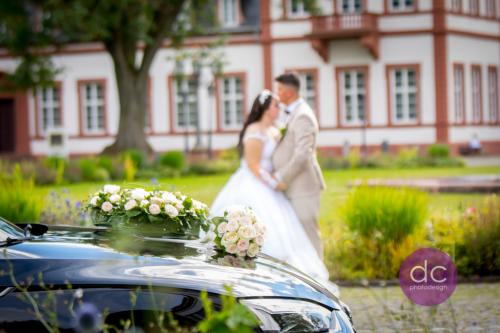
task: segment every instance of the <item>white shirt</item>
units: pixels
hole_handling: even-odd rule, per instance
[[[284,111],[282,111],[280,116],[277,122],[279,128],[287,126],[289,120],[293,114],[296,109],[304,102],[304,98],[299,98],[287,106],[285,107]]]

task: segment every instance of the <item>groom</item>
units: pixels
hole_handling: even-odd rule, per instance
[[[300,96],[300,79],[295,73],[286,73],[277,77],[277,93],[282,103],[286,104],[286,125],[284,135],[273,155],[273,162],[275,170],[275,176],[280,182],[279,188],[283,190],[290,201],[307,234],[321,258],[323,258],[323,252],[318,225],[318,219],[320,199],[320,193],[325,187],[323,176],[316,157],[316,141],[319,130],[317,120],[311,108]]]

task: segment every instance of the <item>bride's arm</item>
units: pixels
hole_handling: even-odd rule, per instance
[[[257,138],[248,138],[244,143],[244,158],[250,170],[258,179],[262,181],[273,189],[277,187],[278,183],[273,177],[272,175],[262,168],[261,168],[260,164],[263,146],[263,142]]]

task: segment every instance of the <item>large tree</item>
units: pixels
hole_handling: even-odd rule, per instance
[[[113,60],[115,74],[118,90],[120,110],[119,127],[115,142],[104,150],[107,154],[134,148],[146,153],[152,152],[144,133],[145,119],[144,115],[147,105],[147,83],[149,70],[156,53],[165,41],[169,41],[173,46],[178,45],[186,35],[185,26],[190,26],[190,31],[194,31],[191,18],[198,13],[206,13],[205,1],[197,0],[10,0],[0,0],[0,47],[5,48],[19,60],[15,73],[9,75],[10,85],[18,88],[27,89],[50,85],[59,69],[53,67],[50,57],[51,51],[71,43],[88,42],[101,42]],[[206,18],[193,21],[206,22]]]

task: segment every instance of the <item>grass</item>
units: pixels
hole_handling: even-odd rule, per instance
[[[321,225],[333,223],[338,217],[338,207],[345,200],[349,190],[348,186],[349,182],[359,179],[382,178],[409,178],[454,176],[471,175],[500,174],[500,166],[498,167],[461,168],[430,168],[408,169],[360,169],[332,171],[328,170],[324,172],[327,188],[323,193],[321,201],[320,221]],[[217,194],[228,180],[231,175],[194,176],[176,178],[158,179],[159,187],[168,190],[178,190],[206,203],[211,204]],[[482,194],[438,194],[430,194],[430,210],[441,209],[455,209],[461,206],[475,205],[485,196]],[[52,191],[68,190],[70,198],[74,200],[85,200],[92,193],[100,188],[105,183],[81,183],[68,185],[37,187],[34,194],[43,200]],[[148,181],[136,181],[132,182],[115,183],[126,186],[154,186]]]

